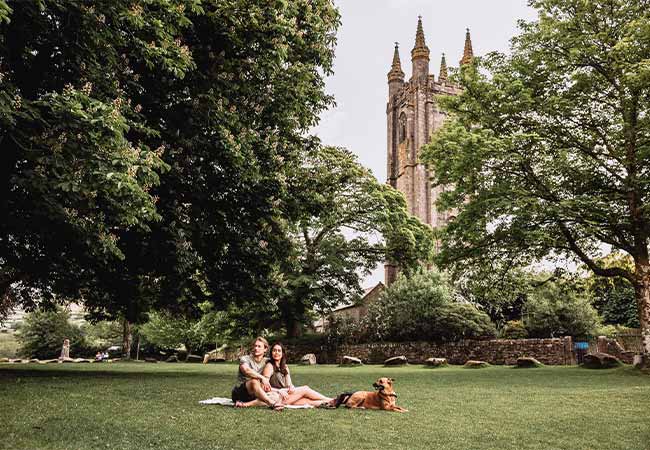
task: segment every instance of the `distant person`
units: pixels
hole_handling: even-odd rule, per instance
[[[70,354],[70,342],[68,338],[64,339],[62,348],[59,360],[63,360],[70,359],[69,352]]]
[[[233,388],[231,396],[236,407],[257,406],[268,406],[275,410],[281,410],[285,407],[277,395],[269,394],[273,391],[268,378],[261,374],[268,360],[265,356],[268,349],[268,341],[262,337],[258,337],[254,340],[251,351],[251,354],[242,356],[240,360],[238,375],[238,385]]]

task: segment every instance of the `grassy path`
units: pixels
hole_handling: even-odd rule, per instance
[[[289,410],[279,413],[263,409],[236,410],[232,408],[198,405],[199,400],[215,396],[228,396],[235,379],[236,365],[146,364],[104,364],[106,365],[0,365],[0,449],[347,449],[511,449],[650,450],[650,377],[629,368],[593,371],[571,367],[550,367],[526,370],[502,367],[474,370],[457,367],[430,369],[414,366],[395,368],[368,366],[357,368],[341,368],[333,366],[293,367],[293,377],[297,384],[307,384],[329,395],[346,390],[369,389],[373,380],[382,375],[395,377],[399,404],[411,410],[406,414],[345,410]]]

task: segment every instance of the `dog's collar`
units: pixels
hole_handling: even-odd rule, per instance
[[[383,396],[381,395],[388,397],[393,397],[397,398],[398,397],[397,393],[394,392],[390,393],[385,393],[383,389],[382,389],[378,391],[378,395]]]

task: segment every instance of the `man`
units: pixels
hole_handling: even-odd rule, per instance
[[[240,359],[238,375],[238,385],[233,388],[232,393],[232,399],[236,407],[262,405],[267,405],[276,410],[281,410],[284,406],[276,396],[270,397],[267,393],[271,393],[271,386],[268,378],[261,374],[268,360],[265,355],[269,347],[267,340],[262,337],[257,337],[253,343],[251,355],[243,355]]]

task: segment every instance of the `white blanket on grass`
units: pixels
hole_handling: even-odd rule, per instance
[[[214,397],[209,399],[199,401],[200,404],[207,405],[211,405],[213,404],[225,406],[234,406],[234,402],[230,398],[218,397]],[[292,409],[309,409],[314,407],[309,405],[285,405],[285,408]]]

